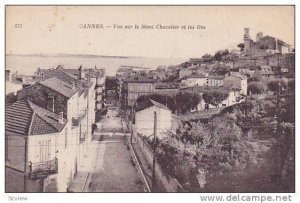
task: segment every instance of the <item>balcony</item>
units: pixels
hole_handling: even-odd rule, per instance
[[[55,159],[47,161],[35,163],[31,163],[29,166],[29,177],[32,179],[37,179],[44,178],[48,175],[57,173],[58,171],[58,161],[56,157]]]

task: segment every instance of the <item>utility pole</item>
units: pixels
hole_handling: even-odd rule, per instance
[[[281,90],[282,86],[281,88],[281,83],[278,83],[277,98],[277,129],[276,129],[278,133],[276,134],[279,135],[280,121],[280,96]]]
[[[157,125],[157,115],[155,110],[154,113],[154,132],[153,147],[153,160],[152,175],[152,192],[156,191],[155,190],[156,177],[155,176],[156,160],[156,141]]]
[[[282,166],[282,160],[281,156],[282,152],[282,140],[280,136],[281,130],[281,125],[280,127],[281,122],[281,118],[280,111],[281,113],[280,105],[281,95],[281,91],[283,91],[283,88],[281,83],[278,83],[277,96],[277,100],[276,107],[277,105],[276,114],[276,121],[277,121],[275,133],[276,133],[277,145],[277,152],[276,157],[277,167],[276,176],[281,174]],[[277,176],[276,178],[278,178]]]
[[[133,137],[133,128],[132,127],[134,118],[133,111],[133,104],[131,107],[131,116],[132,114],[131,119],[131,126],[130,124],[131,132],[130,142],[132,145],[133,141],[132,143]]]

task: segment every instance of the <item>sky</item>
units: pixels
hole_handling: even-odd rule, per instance
[[[251,36],[254,40],[257,32],[276,37],[294,46],[294,7],[290,6],[168,6],[58,6],[6,6],[6,54],[55,54],[59,53],[72,54],[88,54],[118,56],[174,57],[182,58],[199,57],[206,53],[215,53],[218,49],[235,48],[237,44],[243,42],[244,27],[249,27]],[[187,25],[203,25],[206,29],[179,29],[175,30],[169,29],[165,30],[157,29],[148,30],[136,29],[114,29],[113,24],[124,25],[176,25],[180,26]],[[85,29],[80,27],[87,24],[103,24],[105,29]],[[16,28],[16,24],[22,24],[22,28]]]

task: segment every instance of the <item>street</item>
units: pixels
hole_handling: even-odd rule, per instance
[[[116,116],[110,116],[101,120],[101,124],[96,126],[101,126],[94,134],[93,140],[95,141],[99,140],[94,158],[91,168],[84,187],[84,192],[148,192],[143,181],[141,174],[136,165],[136,162],[132,156],[129,147],[125,141],[125,137],[122,133],[122,121],[120,117]],[[113,110],[117,112],[117,109]]]

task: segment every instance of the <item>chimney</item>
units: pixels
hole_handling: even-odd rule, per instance
[[[78,80],[81,80],[82,78],[82,67],[81,64],[78,70],[79,70],[78,76]]]
[[[91,70],[89,68],[87,78],[89,82],[90,80],[91,74]]]
[[[41,72],[41,81],[44,81],[44,74],[45,73]]]
[[[60,112],[59,115],[59,123],[62,124],[64,123],[63,112]]]

